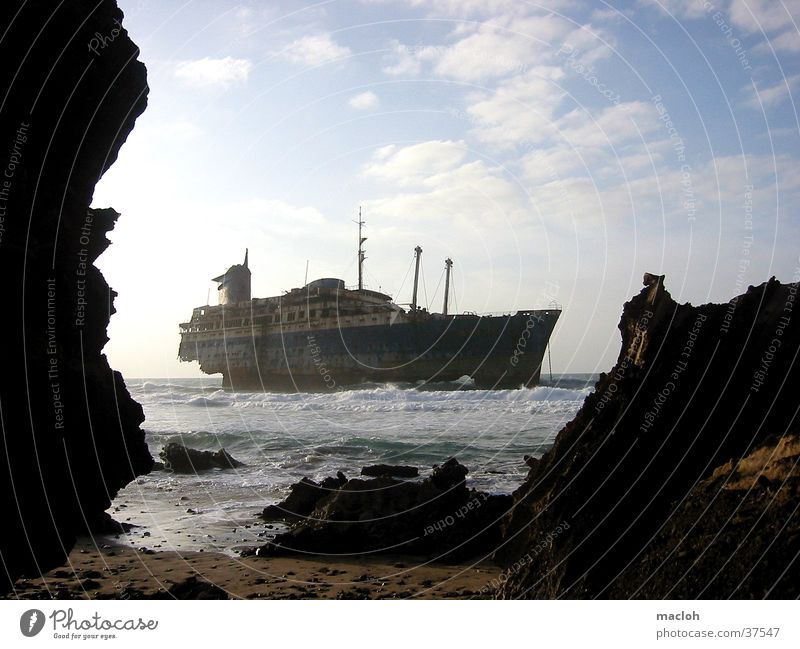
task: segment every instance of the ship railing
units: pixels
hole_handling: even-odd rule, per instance
[[[495,311],[479,312],[465,311],[460,315],[476,315],[482,317],[509,317],[521,313],[527,313],[535,311],[548,310],[561,310],[561,306],[552,303],[546,307],[538,307],[527,309],[521,309],[510,311]]]
[[[371,284],[364,283],[362,287],[365,290],[381,293],[385,293],[380,285],[376,290]],[[353,285],[345,285],[345,289],[349,291],[357,291],[359,287],[358,287],[357,283]]]

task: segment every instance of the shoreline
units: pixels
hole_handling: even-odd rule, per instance
[[[501,568],[487,561],[452,564],[420,562],[419,557],[381,555],[372,557],[363,555],[348,557],[335,556],[235,557],[216,552],[161,550],[134,547],[104,536],[79,538],[65,565],[47,573],[41,578],[19,579],[4,599],[302,599],[489,599],[492,593],[486,588],[501,575]]]

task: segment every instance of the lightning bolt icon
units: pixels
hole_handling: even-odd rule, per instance
[[[37,612],[33,611],[35,612],[32,612],[29,620],[29,631],[31,631],[36,623],[38,618]]]

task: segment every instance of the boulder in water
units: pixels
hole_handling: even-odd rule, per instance
[[[236,460],[224,449],[214,452],[192,449],[177,443],[168,443],[161,451],[160,456],[163,460],[164,470],[180,473],[194,473],[201,470],[206,470],[215,468],[226,469],[242,467],[243,463]]]

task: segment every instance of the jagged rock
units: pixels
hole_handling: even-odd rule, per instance
[[[292,520],[309,516],[320,499],[330,494],[331,491],[339,488],[347,482],[346,476],[340,470],[335,478],[327,477],[319,484],[309,478],[305,478],[291,486],[289,496],[283,501],[277,504],[267,506],[262,513],[262,518],[267,521],[286,520]]]
[[[192,449],[177,443],[167,443],[159,454],[163,462],[164,470],[176,473],[194,473],[198,471],[217,468],[226,469],[241,467],[245,465],[236,460],[223,449],[215,452]]]
[[[302,491],[310,497],[302,503],[308,509],[312,493],[315,499],[313,506],[290,532],[279,535],[270,543],[258,549],[259,557],[297,552],[329,553],[380,552],[421,554],[431,558],[455,560],[491,552],[499,541],[498,522],[512,504],[511,496],[494,496],[468,489],[465,484],[466,468],[452,459],[435,468],[432,476],[419,482],[409,482],[387,477],[368,479],[351,479],[341,486],[326,493],[318,489],[311,493],[309,481],[303,481]]]
[[[129,523],[119,522],[106,512],[101,512],[94,515],[87,516],[84,527],[80,529],[81,532],[93,535],[97,534],[102,535],[108,535],[123,534],[127,533],[136,526]]]
[[[374,477],[385,477],[408,478],[419,477],[419,471],[417,467],[401,465],[395,465],[379,464],[363,467],[361,471],[361,476]]]
[[[625,305],[621,322],[622,348],[614,369],[602,376],[574,419],[558,434],[553,448],[533,464],[524,484],[514,494],[515,506],[503,524],[505,540],[497,555],[506,564],[508,578],[497,594],[507,598],[682,597],[797,597],[798,590],[789,567],[798,545],[795,480],[780,482],[780,473],[763,473],[770,483],[784,485],[774,511],[769,503],[775,488],[750,475],[744,481],[755,486],[750,492],[720,486],[727,476],[734,485],[744,484],[734,474],[778,449],[770,434],[796,431],[796,385],[800,384],[800,369],[796,359],[800,342],[800,319],[796,313],[797,284],[783,285],[773,279],[724,304],[678,305],[664,288],[662,276],[645,276],[645,289]]]
[[[220,587],[204,579],[199,579],[195,576],[190,576],[183,581],[175,584],[169,588],[167,592],[169,597],[181,600],[228,600],[228,593]],[[165,598],[156,596],[155,599]]]
[[[468,469],[459,463],[455,458],[451,458],[441,465],[434,465],[431,477],[431,481],[436,488],[441,489],[447,489],[464,486],[466,476],[468,473]]]
[[[2,320],[0,363],[7,379],[0,383],[4,433],[0,447],[0,508],[3,512],[3,533],[0,537],[0,591],[9,589],[16,576],[44,572],[63,564],[85,516],[105,511],[120,488],[150,469],[152,462],[140,425],[144,418],[141,406],[132,400],[119,373],[112,371],[102,350],[108,340],[106,331],[115,295],[93,263],[109,244],[106,235],[119,215],[112,209],[90,209],[95,184],[112,163],[146,105],[147,87],[145,66],[137,61],[138,49],[121,27],[122,13],[113,0],[75,0],[55,5],[47,0],[4,0],[0,5],[0,23],[4,30],[0,45],[0,81],[5,97],[0,115],[0,170],[0,269],[5,282],[3,298],[6,305],[15,305]],[[107,47],[94,54],[87,46],[98,33],[107,38]]]

